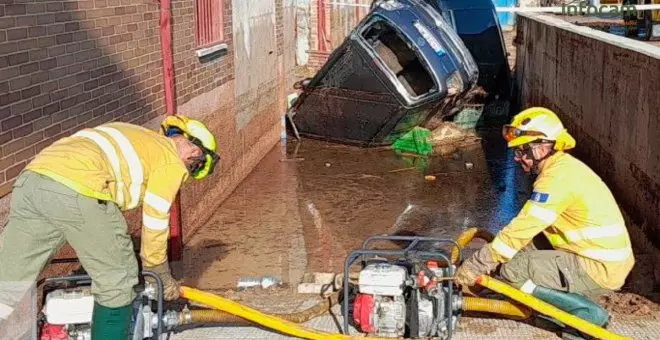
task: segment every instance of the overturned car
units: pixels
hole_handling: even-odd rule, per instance
[[[376,1],[371,11],[331,55],[326,63],[314,77],[299,84],[303,91],[292,106],[291,119],[300,135],[312,138],[363,146],[378,146],[389,145],[416,125],[423,125],[435,115],[450,115],[458,111],[461,104],[475,88],[479,75],[476,63],[469,51],[455,32],[444,20],[441,15],[423,0],[391,0],[387,1]]]

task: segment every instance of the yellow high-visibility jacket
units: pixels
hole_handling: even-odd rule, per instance
[[[142,205],[141,257],[144,266],[155,266],[167,261],[167,240],[169,236],[169,210],[182,183],[188,179],[189,175],[185,165],[178,155],[174,142],[170,139],[146,128],[131,124],[115,122],[88,129],[84,129],[68,137],[60,139],[40,152],[25,168],[49,177],[88,197],[115,202],[122,211],[130,210]]]
[[[594,281],[605,288],[616,290],[621,287],[635,262],[628,232],[622,215],[612,194],[600,177],[581,161],[566,153],[558,152],[547,159],[534,183],[532,196],[525,204],[520,213],[504,228],[498,234],[489,246],[495,260],[501,263],[509,261],[539,233],[543,232],[554,248],[574,253],[579,255],[579,264]]]

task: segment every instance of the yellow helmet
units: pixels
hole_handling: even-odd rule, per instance
[[[217,152],[217,146],[216,139],[207,127],[199,121],[178,115],[172,115],[166,117],[161,124],[161,133],[169,137],[176,135],[182,135],[200,148],[204,153],[203,158],[191,170],[191,174],[193,178],[200,180],[213,173],[213,171],[220,158]]]
[[[576,143],[573,137],[569,134],[556,114],[547,108],[539,107],[532,107],[522,111],[515,116],[510,124],[505,125],[503,129],[503,135],[508,144],[508,147],[515,147],[539,140],[548,140],[555,141],[554,150],[567,150],[575,147]]]

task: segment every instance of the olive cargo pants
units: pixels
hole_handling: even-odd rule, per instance
[[[132,243],[125,220],[118,207],[112,202],[103,202],[81,195],[69,188],[45,176],[29,171],[24,171],[15,182],[11,200],[9,221],[0,237],[0,281],[13,281],[34,282],[45,265],[66,240],[75,251],[82,265],[92,279],[92,291],[96,302],[106,307],[114,308],[129,305],[135,297],[133,286],[138,283],[138,266]],[[0,294],[0,301],[10,305],[15,302],[11,296]]]
[[[500,266],[500,275],[507,281],[517,288],[521,288],[528,280],[539,286],[582,295],[592,300],[610,291],[594,282],[578,263],[578,255],[560,250],[544,250],[552,248],[547,240],[543,235],[538,235],[543,237],[534,238],[535,243],[531,243],[508,262]]]

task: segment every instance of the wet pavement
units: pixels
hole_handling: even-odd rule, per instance
[[[515,216],[529,194],[531,181],[514,162],[501,137],[499,125],[478,130],[482,139],[447,156],[426,158],[398,156],[390,149],[364,149],[306,139],[299,142],[294,138],[275,146],[231,196],[222,204],[209,222],[187,243],[184,258],[185,284],[204,290],[221,290],[233,288],[241,276],[276,275],[285,283],[297,284],[305,272],[338,272],[342,270],[345,257],[371,235],[386,234],[432,236],[454,238],[467,227],[479,226],[495,232]],[[434,181],[425,180],[426,175],[436,176]]]

